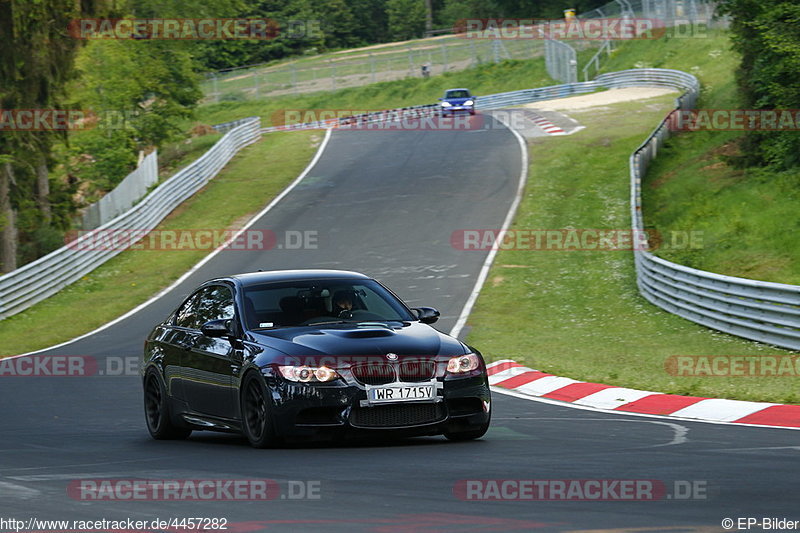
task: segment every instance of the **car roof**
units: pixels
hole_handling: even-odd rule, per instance
[[[319,279],[351,279],[358,280],[371,279],[370,277],[357,272],[340,270],[324,269],[298,269],[294,270],[284,270],[262,271],[238,274],[217,279],[228,279],[237,281],[243,286],[247,286],[265,283],[289,281],[301,281]]]
[[[447,93],[453,91],[465,91],[469,92],[469,89],[465,88],[451,88],[453,89],[448,89],[444,92]]]

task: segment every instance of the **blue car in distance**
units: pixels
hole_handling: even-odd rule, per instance
[[[444,117],[460,112],[467,112],[471,115],[475,115],[475,107],[474,98],[468,89],[462,88],[456,88],[445,91],[444,97],[440,98],[440,108],[441,116]]]

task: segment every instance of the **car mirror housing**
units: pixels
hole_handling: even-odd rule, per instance
[[[417,316],[420,322],[427,324],[432,324],[439,320],[440,314],[438,310],[434,308],[430,307],[419,307],[413,309]]]
[[[203,335],[213,338],[219,338],[232,335],[232,333],[229,326],[230,320],[224,319],[219,319],[207,322],[201,326],[201,331]]]

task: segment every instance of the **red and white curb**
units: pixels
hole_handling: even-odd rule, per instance
[[[800,405],[793,405],[685,396],[638,390],[595,383],[584,382],[545,373],[525,367],[512,360],[502,360],[487,364],[490,385],[510,390],[525,395],[570,403],[575,405],[616,412],[663,416],[704,421],[791,428],[800,428]]]
[[[567,135],[566,131],[562,127],[557,126],[547,119],[533,112],[525,110],[525,115],[544,132],[550,135]]]

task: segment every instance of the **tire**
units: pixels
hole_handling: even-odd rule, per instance
[[[268,448],[277,446],[278,442],[265,393],[265,387],[261,379],[255,373],[251,372],[245,376],[241,389],[241,396],[242,432],[253,448]]]
[[[172,423],[165,387],[156,372],[150,371],[147,375],[144,386],[144,406],[147,428],[152,438],[159,440],[173,440],[186,439],[193,430],[176,426]]]

